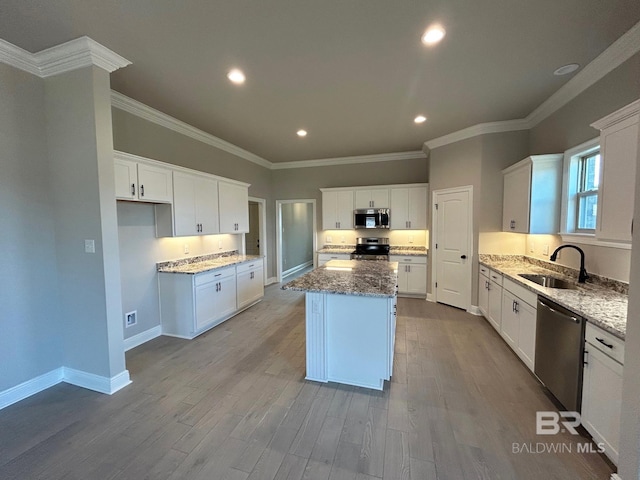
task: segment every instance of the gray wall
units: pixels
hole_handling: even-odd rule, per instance
[[[313,203],[306,203],[297,202],[295,203],[285,203],[281,205],[282,217],[282,259],[283,263],[282,268],[283,272],[290,270],[313,261]]]
[[[269,277],[275,276],[275,199],[272,194],[270,170],[214,147],[148,121],[124,111],[114,108],[112,112],[113,118],[113,140],[115,149],[121,151],[217,175],[251,184],[249,191],[249,196],[266,199],[268,261],[267,268]]]
[[[55,223],[56,253],[60,301],[61,327],[64,337],[64,366],[106,377],[117,375],[125,370],[125,363],[120,318],[121,300],[116,208],[115,202],[112,135],[111,130],[109,73],[96,67],[88,67],[48,78],[45,82],[46,93],[45,104],[51,189],[53,193],[53,218]],[[95,254],[84,253],[84,239],[95,239]]]
[[[0,366],[0,392],[59,367],[62,363],[62,337],[60,327],[61,319],[59,312],[55,230],[47,159],[45,119],[43,113],[45,94],[43,80],[0,63],[0,209],[0,262],[2,266],[0,278]]]

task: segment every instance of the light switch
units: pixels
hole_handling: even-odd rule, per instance
[[[95,240],[91,239],[86,239],[85,242],[85,253],[95,253]]]
[[[544,245],[543,248],[543,255],[548,255],[549,253],[549,245]]]
[[[184,254],[189,254],[189,244],[184,244]]]

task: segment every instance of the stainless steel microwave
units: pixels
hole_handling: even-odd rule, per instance
[[[372,208],[370,209],[358,209],[354,210],[354,225],[355,229],[390,229],[390,209],[382,209]]]

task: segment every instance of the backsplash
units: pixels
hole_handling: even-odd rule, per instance
[[[479,254],[480,261],[503,262],[507,263],[512,262],[526,262],[550,270],[577,280],[579,274],[579,270],[561,265],[560,264],[522,255],[499,255]],[[589,272],[589,278],[586,282],[620,293],[628,295],[628,283],[623,282],[598,275]]]

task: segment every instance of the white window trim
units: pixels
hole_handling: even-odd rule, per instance
[[[600,137],[596,137],[564,152],[563,171],[562,197],[561,218],[561,231],[559,232],[564,242],[583,244],[622,249],[631,249],[631,244],[606,241],[603,241],[596,238],[595,233],[589,233],[570,231],[568,225],[576,226],[575,217],[577,210],[575,207],[575,200],[570,199],[571,163],[588,154],[600,148]],[[604,162],[602,156],[600,161]]]

